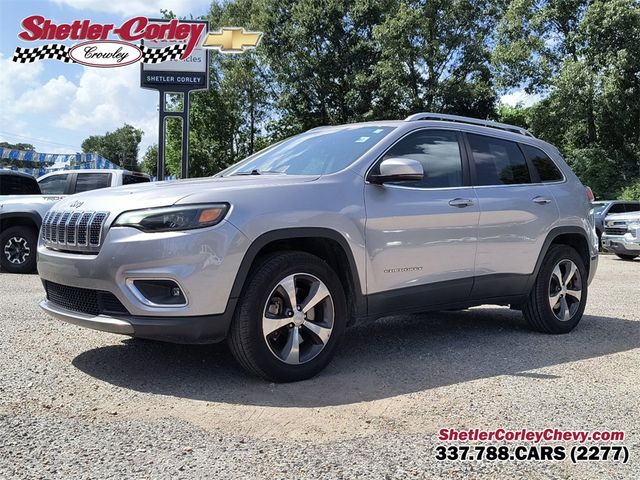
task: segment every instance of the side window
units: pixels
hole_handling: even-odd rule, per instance
[[[421,181],[399,183],[402,185],[417,188],[433,188],[454,187],[463,186],[462,162],[457,132],[445,130],[424,130],[407,135],[388,151],[383,158],[408,158],[421,162],[425,174]]]
[[[613,204],[610,208],[608,212],[608,214],[619,213],[623,213],[627,210],[625,210],[625,205],[621,203],[617,204]]]
[[[531,183],[531,178],[526,161],[520,149],[516,143],[483,135],[467,134],[471,148],[476,172],[476,185],[500,185],[523,184]]]
[[[640,202],[632,202],[625,205],[626,212],[635,212],[640,211]]]
[[[68,174],[62,174],[58,175],[54,175],[43,179],[39,182],[40,189],[42,194],[49,195],[61,195],[65,193],[66,186],[67,184]]]
[[[0,175],[0,195],[36,195],[41,193],[37,182],[34,177],[26,177],[14,175]]]
[[[149,177],[136,175],[124,174],[123,177],[123,185],[127,185],[141,183],[146,183],[150,182],[150,178]]]
[[[78,173],[77,176],[75,189],[75,193],[78,193],[93,190],[109,187],[110,183],[111,174],[106,173]]]
[[[563,175],[551,158],[541,150],[532,146],[521,144],[521,147],[525,154],[537,171],[542,182],[554,182],[563,180]]]

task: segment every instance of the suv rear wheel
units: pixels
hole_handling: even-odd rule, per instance
[[[228,341],[233,355],[246,370],[271,381],[282,382],[303,380],[314,376],[328,364],[344,334],[347,317],[347,310],[344,290],[335,272],[321,259],[305,252],[285,252],[270,255],[264,258],[249,278],[235,313]]]
[[[532,328],[545,333],[568,333],[578,324],[582,317],[585,308],[587,297],[587,271],[583,260],[574,248],[563,245],[552,245],[546,255],[528,299],[523,308],[523,314]]]
[[[37,233],[33,228],[26,226],[16,226],[6,229],[0,236],[0,265],[3,271],[11,273],[27,273],[35,271],[36,265]]]

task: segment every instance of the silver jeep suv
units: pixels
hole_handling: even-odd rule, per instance
[[[597,268],[597,242],[586,190],[554,147],[513,126],[461,117],[424,113],[399,121],[386,121],[317,128],[285,140],[255,154],[211,178],[136,185],[76,195],[57,204],[43,221],[38,250],[38,269],[47,294],[41,308],[65,322],[114,333],[173,342],[203,343],[227,340],[235,357],[248,371],[274,381],[291,381],[309,378],[327,365],[351,322],[394,314],[463,308],[483,304],[509,305],[522,311],[534,330],[563,334],[573,329],[583,316],[588,286]]]

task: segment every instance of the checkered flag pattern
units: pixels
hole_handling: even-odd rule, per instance
[[[166,47],[158,48],[145,47],[143,44],[140,48],[143,54],[141,62],[145,63],[151,63],[153,64],[163,62],[169,60],[176,60],[181,58],[187,47],[187,44],[177,44]]]
[[[12,61],[19,63],[31,63],[43,59],[54,59],[69,63],[73,63],[73,60],[69,57],[69,52],[71,48],[61,44],[49,44],[38,47],[30,48],[15,47],[16,48]]]
[[[16,47],[12,61],[19,63],[30,63],[44,59],[54,59],[62,61],[66,63],[76,63],[69,55],[71,47],[60,44],[49,44],[38,47],[30,48]],[[169,60],[176,60],[181,58],[187,47],[187,44],[175,44],[166,47],[158,48],[145,47],[144,45],[139,47],[142,52],[142,62],[155,64]]]

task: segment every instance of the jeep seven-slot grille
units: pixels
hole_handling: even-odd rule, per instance
[[[71,210],[64,211],[49,211],[45,216],[42,225],[42,236],[46,246],[54,249],[95,253],[99,251],[102,241],[104,226],[108,216],[108,212],[86,212]]]
[[[48,281],[44,282],[47,298],[51,302],[66,309],[91,315],[109,314],[124,315],[129,315],[129,313],[122,303],[112,293],[105,291],[80,288],[63,285]]]

